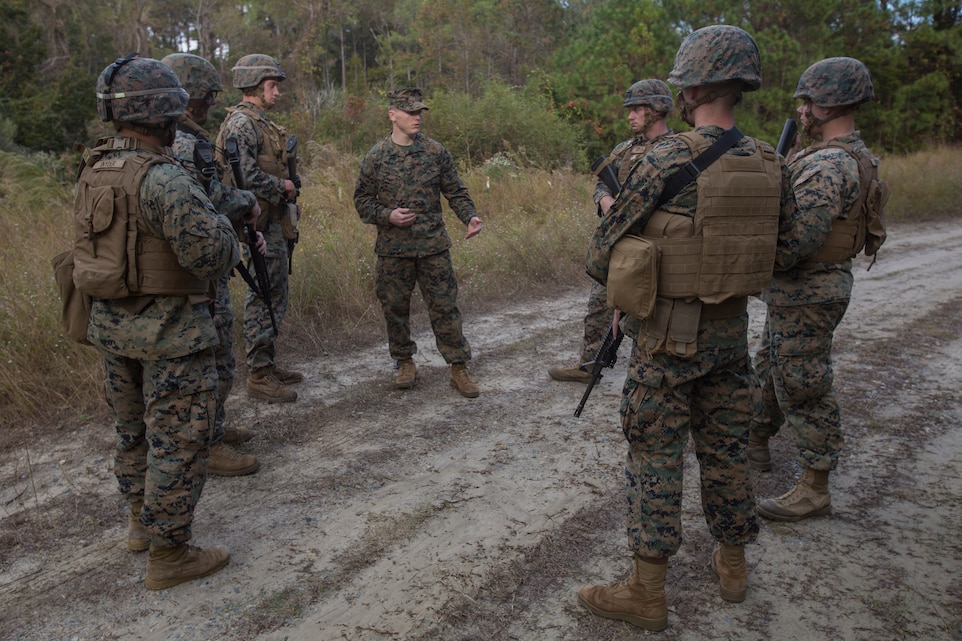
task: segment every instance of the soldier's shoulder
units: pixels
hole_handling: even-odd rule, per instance
[[[435,154],[446,153],[448,151],[444,145],[436,140],[423,134],[419,134],[417,140],[424,150],[430,153]]]
[[[382,157],[391,150],[390,137],[388,136],[376,142],[366,153],[363,160],[370,160]]]
[[[620,156],[632,147],[634,143],[634,139],[629,139],[631,140],[626,140],[619,143],[612,149],[611,155],[616,156]]]
[[[178,130],[173,144],[171,147],[173,154],[181,160],[192,161],[193,157],[194,149],[198,141],[197,137],[185,131]]]
[[[253,129],[257,126],[254,116],[247,111],[235,108],[228,113],[221,126],[221,131],[235,131],[243,129]]]
[[[664,136],[656,141],[649,150],[649,155],[658,158],[668,159],[678,157],[690,157],[692,154],[693,132],[684,132]]]
[[[804,165],[810,167],[818,165],[824,171],[834,171],[842,173],[857,173],[858,169],[858,164],[856,158],[846,150],[840,147],[830,146],[826,146],[815,150],[804,158]]]
[[[144,178],[146,186],[153,188],[170,190],[177,189],[182,181],[186,180],[189,181],[194,179],[178,158],[168,157],[166,162],[161,162],[154,165],[149,168]]]

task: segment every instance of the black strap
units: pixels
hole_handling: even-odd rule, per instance
[[[256,282],[246,265],[242,262],[238,262],[234,267],[234,270],[236,270],[254,294],[263,298],[260,292],[260,290]],[[256,248],[251,248],[251,251],[257,251]]]
[[[659,199],[656,209],[660,208],[667,202],[673,198],[687,185],[697,179],[697,177],[723,154],[737,143],[740,139],[744,137],[737,127],[732,127],[716,140],[707,150],[681,167],[667,182],[664,190]]]

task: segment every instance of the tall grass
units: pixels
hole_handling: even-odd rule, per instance
[[[0,205],[3,211],[2,240],[0,248],[0,383],[0,428],[31,418],[69,411],[79,414],[91,407],[91,399],[97,395],[99,376],[96,356],[92,350],[65,339],[61,333],[59,296],[55,287],[50,258],[72,245],[69,211],[72,187],[64,184],[22,156],[0,151]]]
[[[63,339],[59,324],[59,299],[53,282],[50,258],[71,244],[72,185],[64,185],[46,165],[14,154],[0,153],[0,203],[3,207],[0,282],[0,449],[6,428],[24,423],[75,418],[104,409],[98,359],[94,350]],[[501,155],[463,175],[485,225],[480,236],[464,241],[464,227],[450,211],[447,215],[462,304],[475,312],[494,308],[508,300],[523,300],[571,285],[589,287],[583,265],[587,241],[597,221],[590,200],[593,182],[589,176],[566,170],[519,169]],[[281,349],[310,357],[384,340],[383,320],[373,290],[375,228],[359,221],[352,200],[359,155],[340,153],[330,146],[306,145],[303,175],[301,239],[294,256],[290,310],[282,331]],[[882,175],[893,188],[887,215],[895,221],[957,214],[962,193],[962,148],[941,148],[925,154],[883,159]],[[241,312],[242,284],[238,278],[233,287],[236,312]],[[238,358],[243,349],[238,339]]]
[[[572,282],[587,282],[582,265],[589,235],[597,219],[593,216],[590,198],[593,184],[589,177],[569,171],[509,170],[484,166],[463,176],[485,226],[480,235],[464,241],[465,227],[445,205],[448,230],[453,242],[452,255],[459,281],[459,301],[483,309],[507,298],[530,295],[534,288],[555,287]],[[318,351],[339,349],[383,338],[383,317],[374,295],[375,243],[376,229],[361,222],[352,203],[358,158],[339,154],[327,146],[313,150],[313,169],[301,193],[302,213],[300,240],[295,251],[290,306],[282,343],[293,341],[299,350]]]
[[[962,201],[962,149],[955,147],[941,147],[927,151],[913,153],[908,156],[883,158],[880,165],[880,175],[891,187],[891,195],[886,208],[886,217],[890,220],[922,220],[959,215]]]

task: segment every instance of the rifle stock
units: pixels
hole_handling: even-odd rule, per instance
[[[251,280],[247,282],[254,293],[262,298],[268,311],[275,337],[279,335],[278,329],[272,304],[272,293],[266,261],[256,248],[257,240],[256,228],[253,223],[244,223],[243,228],[244,239],[250,250],[251,260],[257,281],[256,288]],[[245,181],[240,165],[240,155],[236,138],[230,137],[224,141],[224,153],[230,167],[235,187],[239,189],[245,189]]]
[[[607,156],[602,155],[591,165],[591,172],[599,177],[611,193],[612,197],[617,197],[620,192],[621,186],[615,173],[610,164],[605,164],[601,167],[603,163],[607,160]]]

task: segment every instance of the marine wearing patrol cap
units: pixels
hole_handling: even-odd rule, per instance
[[[420,89],[416,88],[406,88],[390,93],[389,98],[390,107],[398,109],[407,112],[415,112],[429,109],[422,100],[422,93]]]

